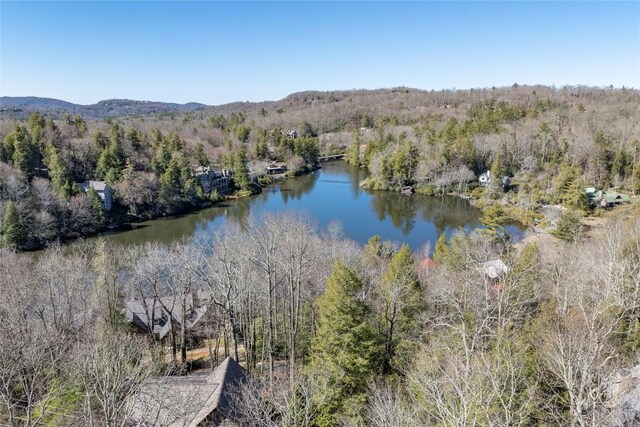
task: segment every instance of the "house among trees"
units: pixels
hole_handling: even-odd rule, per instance
[[[131,300],[125,302],[125,317],[129,323],[136,326],[141,332],[146,333],[152,331],[155,339],[160,340],[164,339],[171,330],[173,324],[173,328],[179,328],[182,323],[185,322],[186,330],[191,330],[201,319],[207,311],[207,306],[195,306],[193,300],[193,294],[188,294],[186,301],[186,310],[184,314],[182,311],[182,303],[178,297],[172,296],[160,298],[150,298],[143,301],[135,299]]]
[[[215,191],[219,194],[224,194],[232,189],[231,186],[231,171],[217,167],[206,166],[206,167],[201,166],[197,168],[196,167],[195,176],[205,194],[210,194]]]
[[[85,193],[91,189],[95,191],[100,199],[106,211],[110,211],[112,207],[112,190],[110,186],[104,181],[86,181],[81,184],[82,191]]]
[[[505,193],[509,191],[511,187],[511,178],[508,176],[504,176],[502,182],[503,189]]]
[[[500,277],[508,273],[509,269],[507,265],[500,259],[494,259],[496,260],[489,261],[482,264],[481,269],[482,273],[489,279],[494,282],[498,281]]]
[[[298,132],[295,130],[289,130],[286,134],[287,137],[292,139],[296,139],[298,136]]]
[[[200,426],[225,427],[235,427],[239,425],[236,421],[238,415],[233,406],[234,394],[239,392],[239,387],[246,379],[246,370],[233,359],[228,357],[210,373],[200,372],[184,376],[174,376],[154,377],[142,383],[137,393],[131,396],[127,402],[128,409],[133,415],[128,425],[135,426],[192,427]]]
[[[584,189],[589,201],[589,206],[594,207],[599,206],[605,208],[610,208],[622,203],[629,203],[631,200],[629,196],[612,191],[607,191],[601,190],[599,191],[592,187]]]
[[[431,270],[437,267],[437,263],[431,258],[427,257],[419,263],[420,270],[421,269],[425,271]]]
[[[487,185],[489,184],[491,179],[490,177],[491,173],[490,171],[486,171],[479,176],[479,183],[482,185]]]
[[[267,175],[271,175],[282,174],[287,172],[287,168],[285,164],[281,163],[270,163],[266,168]]]

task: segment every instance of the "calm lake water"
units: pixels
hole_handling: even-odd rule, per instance
[[[107,234],[102,237],[115,243],[130,245],[156,240],[163,243],[170,243],[177,240],[191,237],[200,238],[211,234],[225,221],[243,223],[252,215],[287,211],[304,212],[316,220],[319,229],[323,230],[332,222],[339,222],[345,236],[363,244],[373,235],[379,235],[384,239],[408,244],[415,250],[430,242],[432,246],[443,232],[449,235],[459,228],[470,230],[481,227],[479,210],[470,205],[466,200],[454,197],[432,197],[420,195],[407,196],[393,192],[366,191],[360,188],[358,184],[368,176],[368,172],[341,161],[322,163],[322,169],[301,177],[286,180],[268,187],[260,195],[235,201],[227,202],[180,217],[154,220],[136,224],[133,230]],[[523,234],[516,226],[508,226],[509,230],[516,240]]]

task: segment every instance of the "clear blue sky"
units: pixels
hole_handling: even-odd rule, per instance
[[[217,104],[235,101],[275,100],[302,89],[330,90],[405,86],[428,89],[485,87],[523,84],[621,86],[640,88],[640,2],[474,2],[347,3],[337,2],[298,3],[140,2],[14,2],[0,1],[0,94],[10,96],[36,96],[53,97],[84,104],[114,98]]]

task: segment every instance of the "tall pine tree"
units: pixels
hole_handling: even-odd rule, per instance
[[[46,154],[45,161],[48,168],[49,176],[51,180],[52,187],[60,197],[67,199],[73,194],[71,178],[67,167],[63,160],[60,157],[56,148],[51,141],[46,145],[45,154]]]
[[[357,166],[359,166],[361,162],[360,159],[360,146],[361,142],[360,135],[358,131],[354,132],[348,149],[345,158],[347,162]]]
[[[97,193],[94,188],[89,188],[86,193],[88,198],[91,203],[92,211],[98,225],[100,227],[104,226],[106,222],[106,215],[104,207],[102,201]]]
[[[9,201],[6,206],[4,212],[2,224],[1,242],[3,247],[7,247],[14,248],[22,246],[24,236],[19,214],[13,202],[14,201]]]
[[[250,185],[250,180],[248,175],[246,151],[244,148],[240,148],[235,154],[233,158],[233,179],[235,184],[238,189],[244,190],[248,190]]]
[[[13,133],[12,141],[13,145],[12,150],[12,159],[15,167],[21,170],[31,177],[36,173],[35,169],[38,163],[38,158],[39,152],[26,130],[23,126],[19,126]]]
[[[316,426],[335,426],[340,415],[355,416],[364,404],[367,384],[373,374],[375,365],[376,341],[374,330],[370,324],[371,310],[362,297],[363,283],[356,273],[342,262],[335,262],[332,273],[328,279],[325,292],[318,300],[318,329],[311,346],[311,369],[315,372],[322,372],[327,382],[329,393],[321,402],[316,402],[319,406],[319,413]]]

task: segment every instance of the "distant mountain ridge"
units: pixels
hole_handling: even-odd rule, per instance
[[[60,118],[65,114],[78,114],[90,119],[101,119],[107,117],[121,117],[138,115],[169,114],[174,113],[178,114],[196,111],[205,110],[218,114],[225,114],[252,109],[289,106],[301,107],[314,101],[322,99],[330,103],[352,96],[406,93],[410,92],[427,94],[428,91],[403,87],[396,88],[360,89],[326,91],[310,90],[293,93],[280,100],[264,101],[239,101],[218,105],[209,105],[193,102],[183,104],[153,101],[144,101],[124,99],[114,99],[104,100],[88,105],[77,104],[58,99],[30,96],[20,97],[0,96],[0,117],[8,117],[22,119],[27,118],[32,112],[39,112],[47,117]]]
[[[149,101],[141,101],[125,99],[118,99],[102,100],[97,103],[88,105],[76,104],[58,99],[26,96],[28,97],[19,97],[1,96],[0,101],[0,115],[20,118],[28,115],[33,112],[39,112],[49,116],[58,117],[64,114],[79,114],[85,117],[97,119],[108,117],[155,114],[160,113],[183,113],[200,110],[209,107],[204,104],[192,102],[184,104]]]

